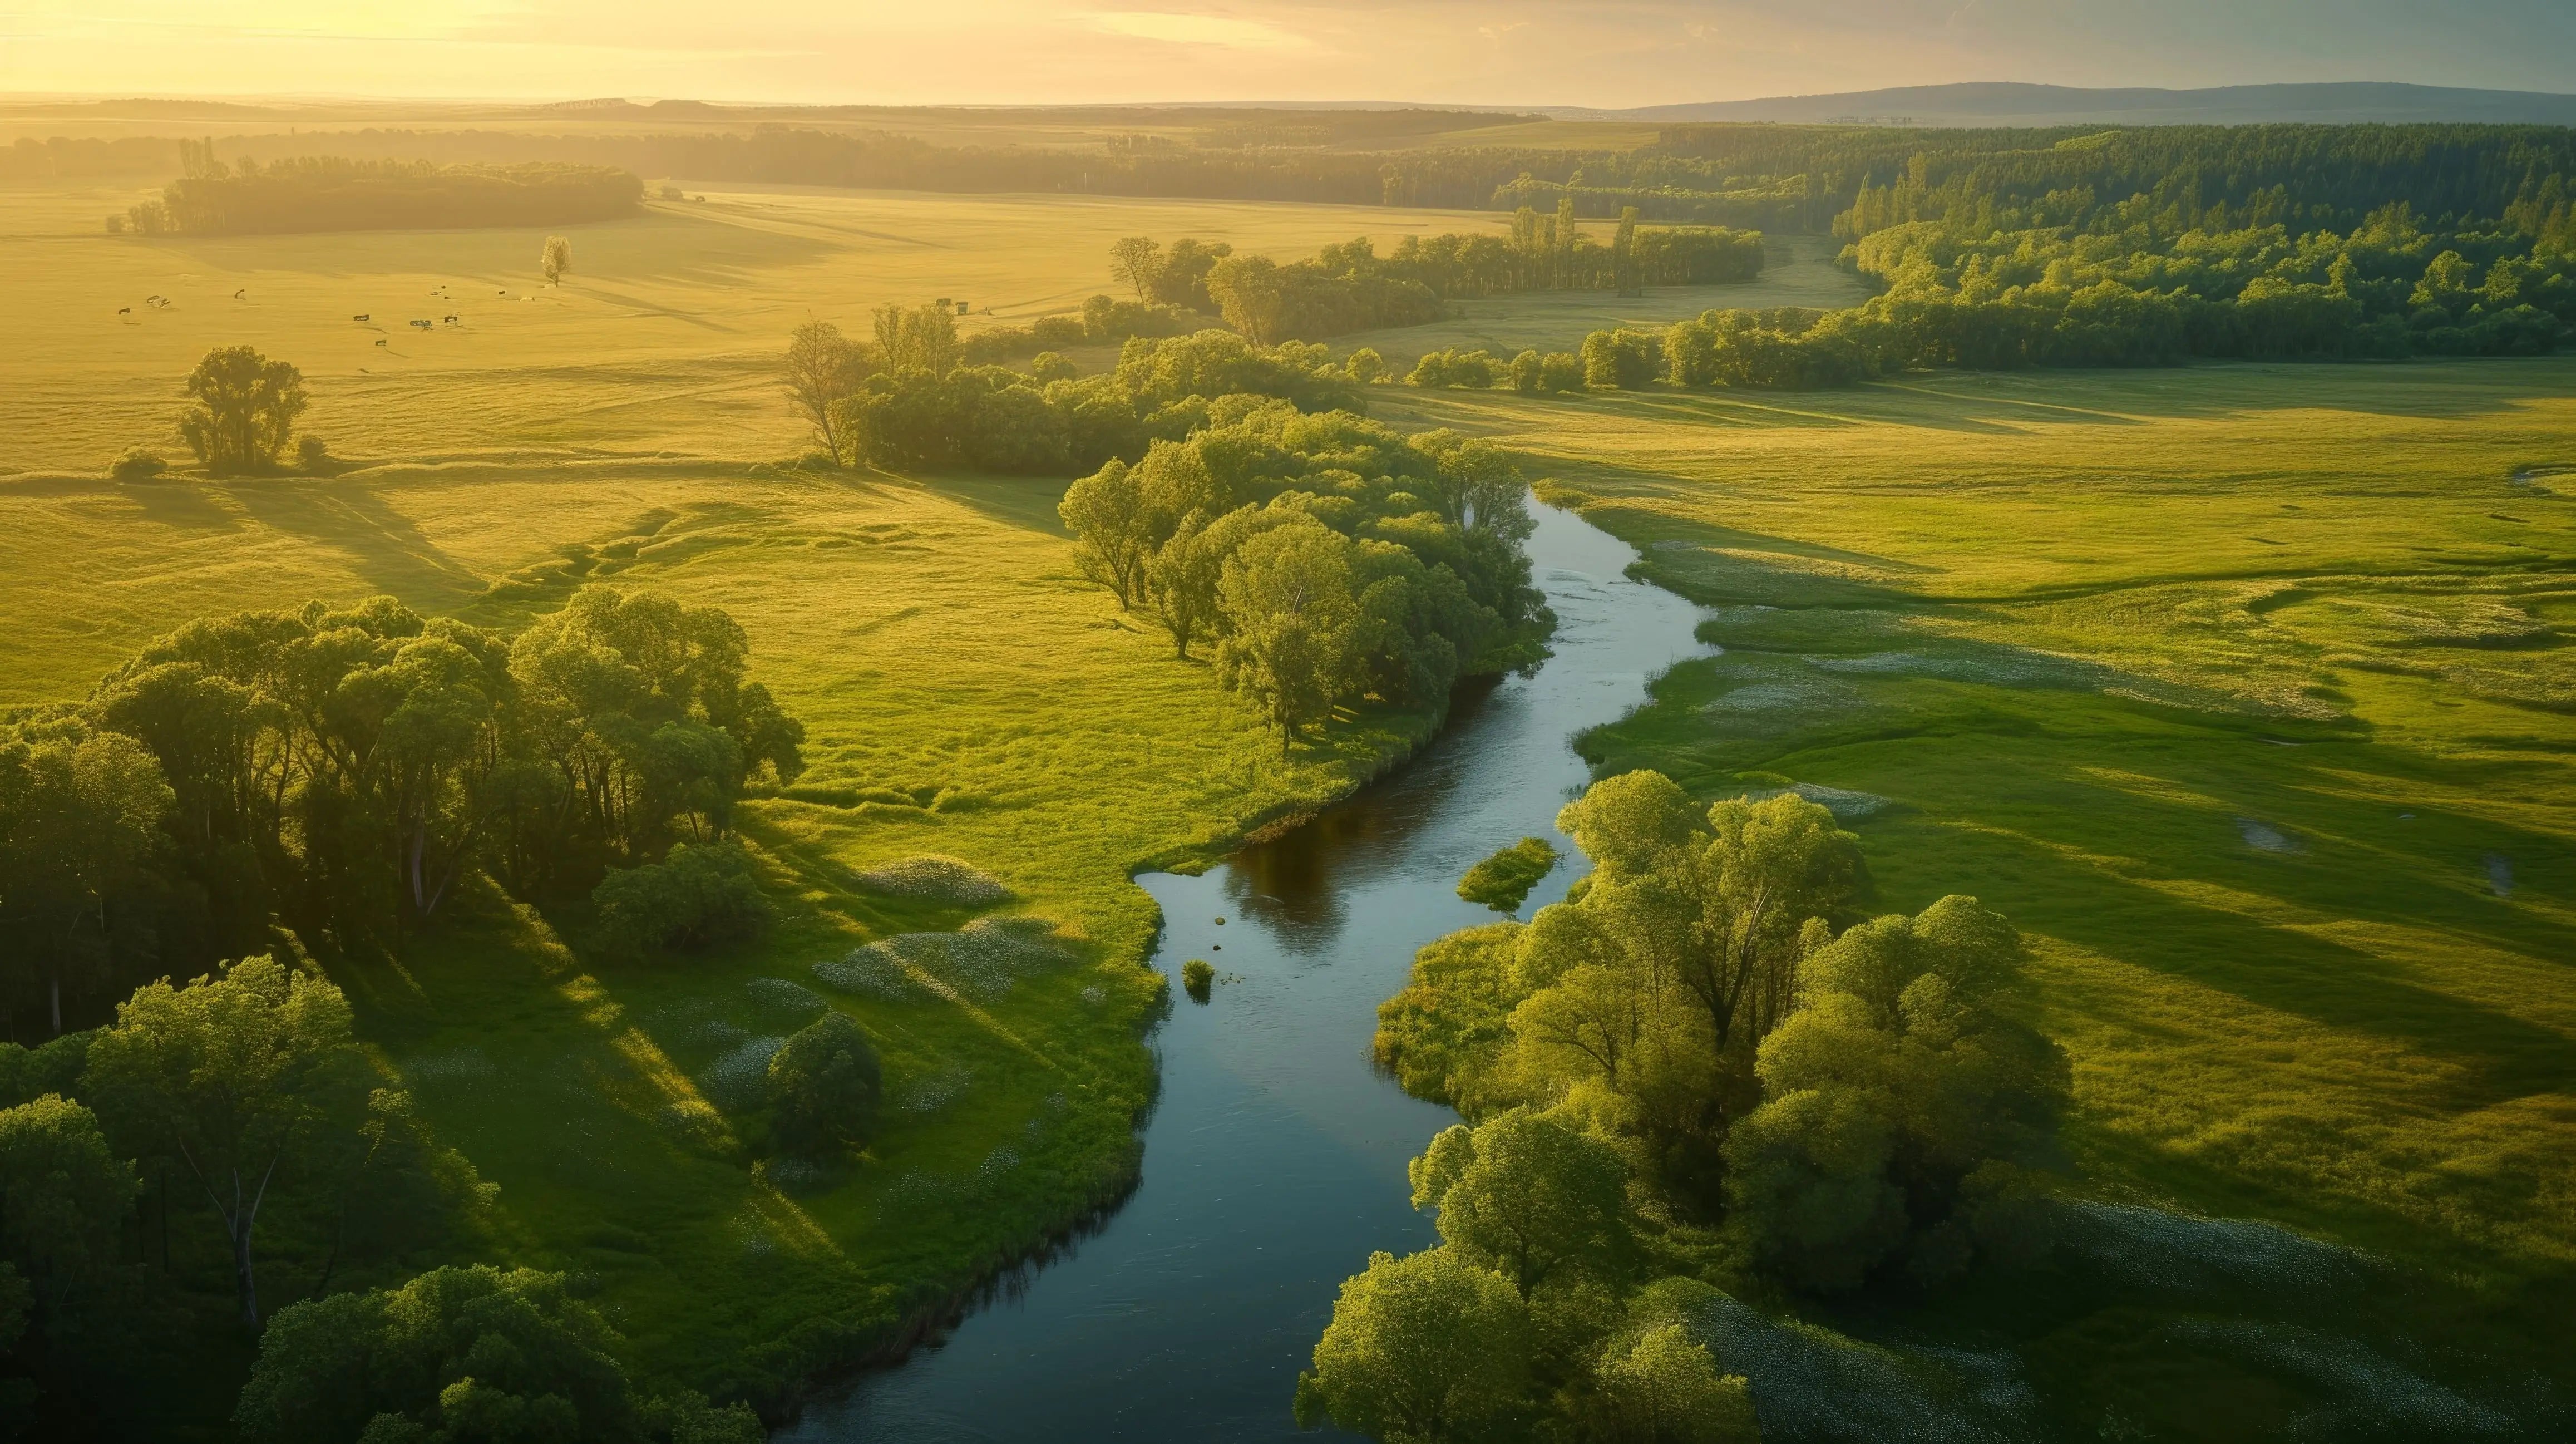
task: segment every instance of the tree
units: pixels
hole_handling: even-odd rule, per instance
[[[1218,592],[1229,629],[1220,642],[1217,660],[1221,683],[1251,696],[1269,722],[1280,731],[1283,757],[1306,727],[1326,719],[1349,687],[1355,626],[1358,616],[1351,542],[1314,519],[1302,516],[1247,539],[1225,562]]]
[[[1572,1127],[1525,1109],[1514,1109],[1473,1128],[1459,1124],[1443,1131],[1408,1169],[1416,1209],[1437,1209],[1440,1236],[1463,1257],[1507,1276],[1525,1298],[1571,1271],[1609,1271],[1617,1265],[1627,1243],[1626,1199],[1627,1167],[1613,1147]]]
[[[1667,1323],[1644,1331],[1632,1341],[1609,1351],[1595,1372],[1600,1401],[1594,1420],[1596,1437],[1604,1444],[1754,1444],[1761,1434],[1743,1376],[1721,1375],[1708,1349],[1679,1324]]]
[[[91,1044],[82,1085],[118,1135],[185,1166],[212,1204],[233,1252],[240,1317],[250,1327],[260,1323],[252,1252],[258,1212],[282,1169],[354,1143],[365,1115],[368,1067],[353,1038],[348,1001],[329,981],[289,970],[262,954],[177,989],[162,981],[139,989]]]
[[[183,412],[179,424],[184,441],[213,475],[230,475],[260,470],[273,464],[290,440],[295,422],[309,403],[299,370],[287,362],[269,359],[250,346],[215,347],[202,358],[185,383],[198,404]]]
[[[89,1108],[50,1093],[27,1103],[0,1111],[0,1249],[54,1305],[71,1288],[116,1260],[122,1227],[142,1187],[130,1162],[115,1156]]]
[[[1075,562],[1086,577],[1112,590],[1123,610],[1131,610],[1147,593],[1149,567],[1155,544],[1155,514],[1141,477],[1125,462],[1113,459],[1097,472],[1072,484],[1059,504],[1059,516],[1073,533]]]
[[[836,466],[846,466],[858,459],[844,414],[836,413],[835,403],[858,393],[870,370],[867,355],[830,322],[815,320],[800,325],[792,335],[784,365],[785,383],[793,408],[809,422]]]
[[[1172,636],[1178,658],[1188,659],[1190,642],[1210,632],[1218,620],[1219,594],[1227,554],[1222,536],[1211,534],[1204,511],[1190,511],[1170,539],[1155,552],[1147,570],[1148,590],[1155,613]]]
[[[871,1133],[882,1095],[882,1073],[876,1052],[864,1029],[846,1014],[834,1010],[791,1036],[771,1058],[766,1079],[773,1132],[787,1151],[803,1157],[824,1158],[864,1146]]]
[[[614,948],[629,953],[700,948],[757,935],[767,927],[772,911],[760,890],[750,857],[736,842],[675,843],[664,862],[611,871],[593,891],[603,931]]]
[[[1205,288],[1224,320],[1256,345],[1269,345],[1277,339],[1285,313],[1287,285],[1278,263],[1265,255],[1249,254],[1229,256],[1217,261],[1207,274]]]
[[[561,279],[573,270],[571,246],[568,238],[561,236],[548,236],[544,242],[541,252],[541,269],[548,284],[560,284]]]
[[[134,738],[69,723],[27,731],[0,727],[0,937],[8,944],[0,978],[25,968],[24,983],[41,976],[53,1033],[62,1033],[64,983],[103,980],[119,954],[138,950],[142,895],[153,885],[147,862],[175,798],[152,754]]]
[[[260,1340],[260,1352],[239,1398],[233,1421],[246,1439],[281,1444],[380,1444],[387,1440],[501,1441],[555,1439],[617,1444],[647,1438],[646,1418],[619,1358],[624,1341],[596,1309],[570,1295],[563,1275],[478,1266],[440,1268],[396,1289],[331,1295],[281,1309]]]
[[[1162,269],[1162,258],[1160,244],[1148,236],[1133,236],[1114,241],[1110,248],[1112,278],[1132,286],[1140,303],[1150,302]]]
[[[1302,1428],[1326,1421],[1392,1444],[1440,1444],[1503,1436],[1524,1410],[1523,1394],[1530,1363],[1529,1321],[1522,1301],[1507,1279],[1473,1263],[1454,1248],[1439,1247],[1399,1259],[1382,1252],[1373,1255],[1366,1270],[1344,1283],[1329,1323],[1296,1387],[1295,1415]]]
[[[961,353],[952,311],[935,303],[908,308],[894,304],[879,306],[873,314],[873,331],[878,355],[889,372],[922,371],[935,378],[944,378],[957,367]]]

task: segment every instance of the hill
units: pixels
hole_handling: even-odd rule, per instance
[[[2248,85],[2186,90],[2135,88],[2097,89],[2001,82],[1980,82],[1610,110],[1550,108],[1548,114],[1560,119],[1822,123],[1845,121],[1941,126],[2036,126],[2091,123],[2137,124],[2370,123],[2472,122],[2576,125],[2576,95],[2452,88],[2378,82]]]

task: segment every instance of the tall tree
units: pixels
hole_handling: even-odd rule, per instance
[[[1131,610],[1147,595],[1147,569],[1154,553],[1154,513],[1137,469],[1114,459],[1097,472],[1072,484],[1059,504],[1059,515],[1074,536],[1074,556],[1084,575],[1111,590],[1123,610]]]
[[[559,284],[564,276],[570,274],[573,268],[571,246],[568,238],[559,235],[547,237],[541,249],[541,271],[549,284]]]
[[[130,1161],[115,1156],[90,1109],[51,1093],[16,1107],[0,1110],[0,1249],[23,1271],[49,1306],[59,1305],[66,1293],[117,1259],[122,1226],[142,1188]]]
[[[1265,255],[1231,255],[1217,261],[1209,271],[1204,285],[1223,318],[1257,345],[1269,345],[1277,339],[1284,318],[1287,296],[1286,283],[1278,263]]]
[[[180,429],[185,442],[212,474],[227,475],[258,470],[274,463],[291,437],[295,423],[309,403],[300,371],[290,363],[269,359],[250,346],[235,346],[210,349],[189,376],[185,386],[198,403],[181,414]]]
[[[65,983],[101,979],[142,920],[135,906],[150,884],[147,862],[174,797],[151,753],[130,737],[69,723],[39,730],[33,739],[0,727],[0,939],[8,960],[0,965],[0,977],[20,988],[41,978],[52,1031],[62,1033]]]
[[[1221,682],[1249,694],[1280,733],[1283,757],[1307,726],[1325,720],[1350,687],[1353,669],[1352,644],[1360,611],[1354,585],[1353,543],[1319,522],[1303,516],[1246,540],[1224,564],[1219,596],[1230,625],[1217,657]]]
[[[1162,255],[1159,243],[1149,236],[1131,236],[1113,242],[1110,249],[1112,278],[1131,285],[1139,302],[1151,301],[1162,270]]]
[[[835,403],[858,392],[870,370],[868,354],[830,322],[817,320],[801,324],[792,335],[783,366],[785,385],[793,408],[807,420],[837,467],[849,465],[857,459],[846,410],[836,411]]]
[[[260,955],[178,988],[161,981],[139,989],[90,1045],[82,1092],[96,1101],[117,1136],[182,1165],[201,1187],[226,1234],[234,1261],[240,1318],[252,1328],[260,1324],[253,1249],[259,1212],[280,1173],[356,1146],[366,1117],[370,1070],[353,1037],[349,1005],[337,987]]]

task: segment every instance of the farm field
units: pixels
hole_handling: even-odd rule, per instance
[[[1601,770],[1655,766],[1704,794],[1803,783],[1862,835],[1881,910],[1911,911],[1950,891],[1977,895],[2032,934],[2043,985],[2043,1026],[2073,1053],[2077,1103],[2067,1142],[2091,1185],[2117,1198],[2276,1221],[2460,1283],[2556,1349],[2569,1337],[2557,1304],[2576,1268],[2576,652],[2576,362],[2548,361],[2345,368],[2236,366],[2047,376],[1924,375],[1835,395],[1631,393],[1558,403],[1435,392],[1406,399],[1404,419],[1493,434],[1558,478],[1550,494],[1644,550],[1643,574],[1720,610],[1702,634],[1727,649],[1664,678],[1653,705],[1586,742]]]
[[[209,346],[247,343],[301,367],[315,396],[303,425],[349,458],[418,461],[675,452],[742,462],[795,451],[801,441],[776,383],[776,359],[793,327],[817,316],[863,332],[872,306],[953,297],[976,307],[960,331],[1071,311],[1108,289],[1107,246],[1120,235],[1193,236],[1292,257],[1363,234],[1388,247],[1405,234],[1504,231],[1510,218],[1493,213],[1055,196],[968,197],[706,188],[706,203],[654,203],[632,220],[571,228],[575,273],[558,289],[536,277],[542,230],[499,230],[258,237],[107,237],[99,219],[146,197],[140,190],[0,191],[0,268],[31,278],[25,343],[0,360],[0,379],[21,422],[0,445],[0,471],[98,472],[130,443],[171,447],[182,378]],[[1585,331],[1627,317],[1666,321],[1720,304],[1803,304],[1859,289],[1809,257],[1747,286],[1662,289],[1642,304],[1586,294],[1468,303],[1468,320],[1374,338],[1395,360],[1453,344],[1576,344]]]

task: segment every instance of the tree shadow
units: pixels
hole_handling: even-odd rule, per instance
[[[446,555],[374,488],[361,485],[280,480],[268,482],[236,482],[226,492],[254,521],[331,547],[347,557],[366,584],[422,610],[452,611],[483,594],[487,579]]]

